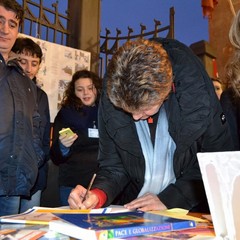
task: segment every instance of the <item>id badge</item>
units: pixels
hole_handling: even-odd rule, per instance
[[[99,134],[98,129],[94,128],[88,128],[88,137],[91,138],[99,138]]]

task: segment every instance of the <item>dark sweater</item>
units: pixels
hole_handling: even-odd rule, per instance
[[[78,111],[73,108],[69,107],[63,107],[59,112],[56,117],[54,121],[53,132],[53,143],[51,149],[51,158],[54,163],[59,166],[59,186],[65,186],[74,187],[78,184],[82,185],[86,188],[89,183],[93,174],[96,172],[97,166],[98,145],[99,139],[97,138],[88,138],[88,128],[93,128],[94,123],[98,127],[97,120],[97,116],[98,106],[93,107],[85,107]],[[73,143],[67,156],[63,156],[60,150],[59,139],[59,129],[70,127],[78,136],[77,140]]]

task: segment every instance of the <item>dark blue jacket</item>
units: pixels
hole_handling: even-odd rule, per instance
[[[43,190],[46,188],[47,184],[48,165],[47,161],[49,160],[50,142],[50,131],[51,127],[50,120],[49,106],[48,97],[47,95],[41,88],[37,87],[37,95],[38,111],[40,115],[40,128],[42,144],[43,150],[45,154],[45,157],[43,165],[39,168],[39,171],[37,179],[35,184],[32,190],[31,191],[32,194],[39,190]]]
[[[30,196],[30,191],[34,184],[38,173],[38,167],[42,165],[45,156],[42,150],[39,127],[40,116],[37,111],[36,96],[36,86],[23,72],[16,61],[11,61],[6,64],[1,55],[0,56],[0,137],[0,195],[4,195],[8,196],[17,195]]]

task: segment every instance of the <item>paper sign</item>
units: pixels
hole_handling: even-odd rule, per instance
[[[207,197],[211,213],[213,223],[216,235],[218,237],[221,239],[240,239],[240,194],[240,151],[234,151],[230,152],[201,153],[197,154]]]

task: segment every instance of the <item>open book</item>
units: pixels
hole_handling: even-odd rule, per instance
[[[205,189],[208,200],[209,205],[213,223],[215,232],[217,239],[232,239],[230,240],[240,239],[240,151],[234,151],[232,152],[222,152],[202,153],[198,153],[197,155],[201,171]]]

